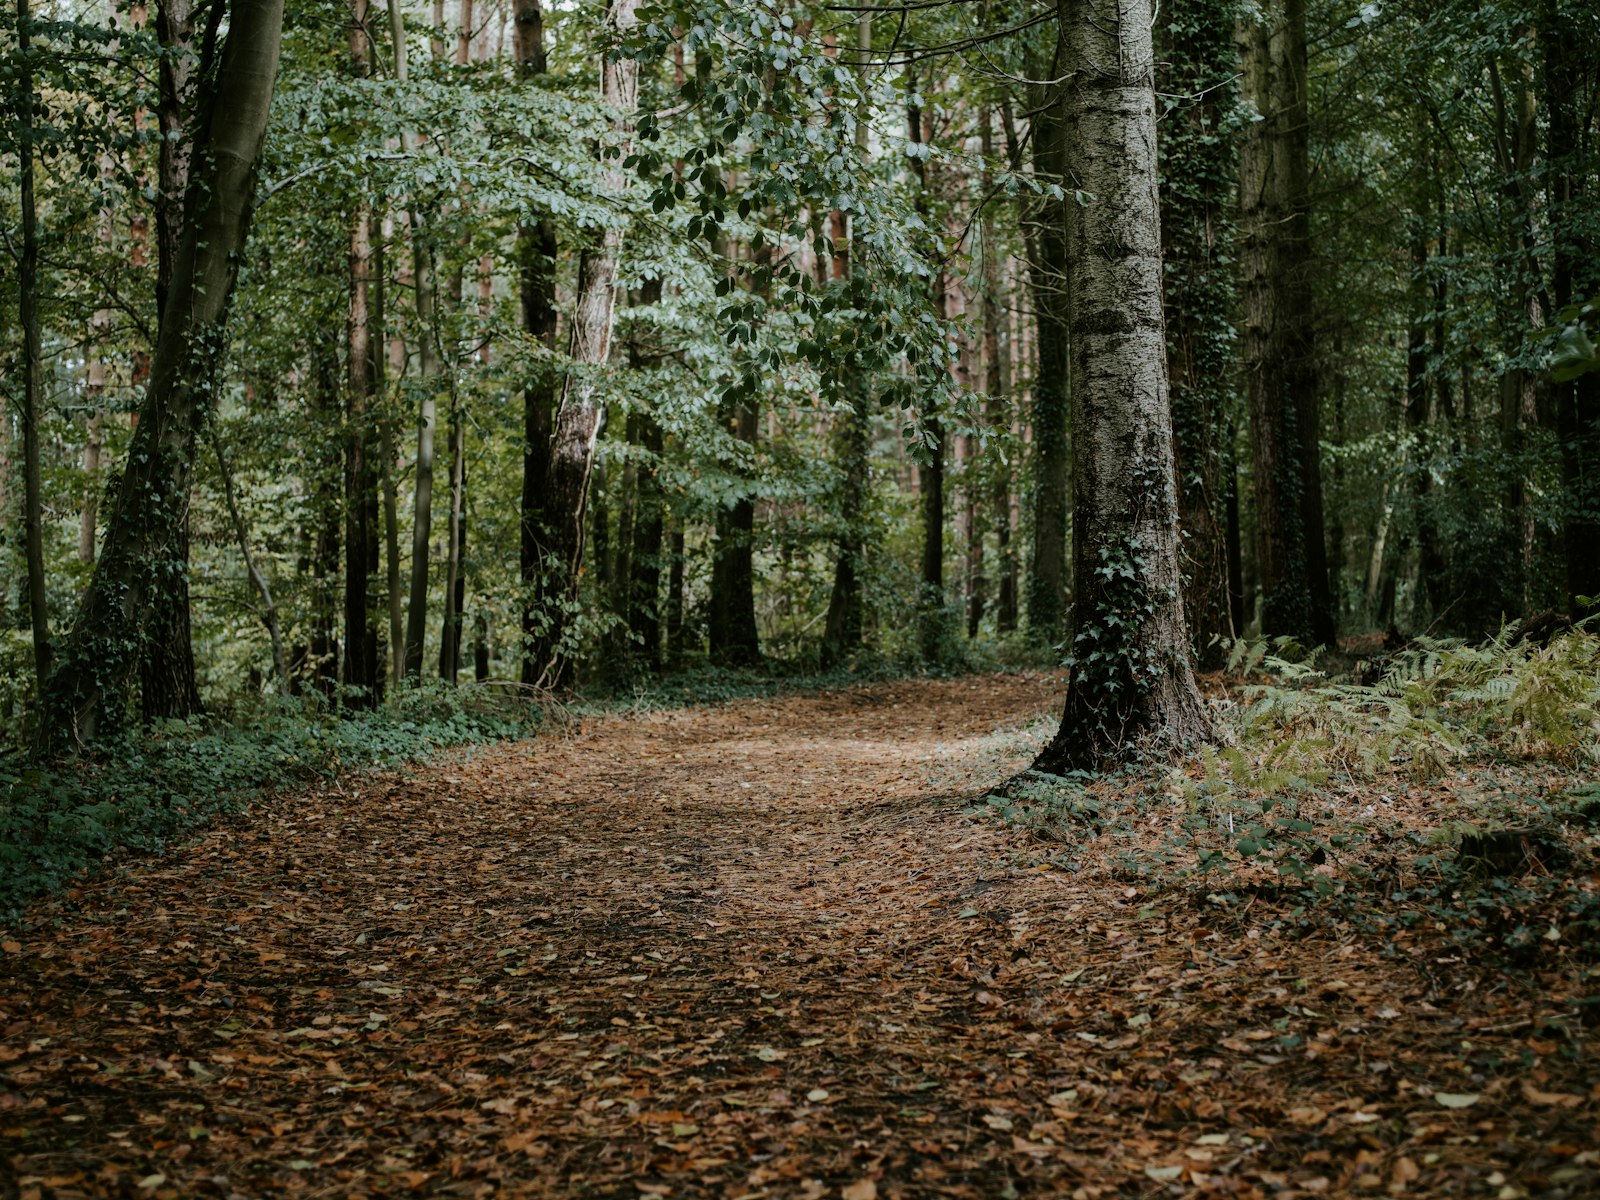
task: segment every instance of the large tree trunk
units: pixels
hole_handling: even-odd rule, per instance
[[[1067,252],[1064,234],[1067,204],[1041,195],[1023,218],[1029,227],[1029,288],[1037,318],[1036,350],[1037,358],[1031,413],[1034,489],[1032,499],[1034,533],[1025,614],[1031,639],[1050,648],[1061,641],[1065,626],[1068,585],[1066,560],[1069,486],[1069,338],[1066,323]],[[1040,89],[1032,133],[1034,174],[1043,182],[1067,183],[1069,165],[1065,151],[1062,100],[1057,88]],[[1050,73],[1054,77],[1062,65],[1059,56]]]
[[[1245,93],[1264,117],[1247,128],[1240,165],[1240,212],[1245,320],[1245,371],[1255,463],[1257,567],[1262,594],[1262,632],[1330,645],[1335,636],[1323,530],[1311,281],[1312,260],[1309,227],[1305,0],[1275,0],[1259,18],[1241,21]]]
[[[322,437],[322,431],[337,428],[340,412],[340,388],[337,345],[331,343],[316,350],[310,436],[315,440],[305,455],[313,475],[310,570],[312,575],[309,664],[313,685],[324,697],[334,697],[339,677],[339,587],[340,517],[343,465],[340,442]]]
[[[157,33],[164,50],[159,73],[158,125],[161,133],[156,210],[157,250],[156,302],[163,320],[184,232],[185,202],[193,147],[184,135],[184,123],[193,116],[197,60],[191,49],[195,28],[192,0],[163,0],[157,6]],[[201,710],[193,655],[188,575],[189,545],[187,514],[166,568],[167,579],[156,594],[141,672],[141,706],[146,719],[188,716]]]
[[[536,571],[544,577],[543,608],[533,622],[541,630],[544,653],[531,682],[552,687],[564,687],[572,648],[567,644],[571,611],[576,604],[579,569],[582,558],[586,503],[603,408],[597,385],[597,371],[609,358],[615,298],[615,275],[623,234],[622,226],[610,223],[580,253],[575,304],[569,340],[569,356],[578,368],[567,375],[552,423],[543,490],[543,522],[534,525]],[[607,56],[601,68],[601,99],[614,114],[608,150],[626,157],[637,99],[637,61]],[[610,0],[605,22],[610,33],[625,34],[634,27],[639,0]],[[607,188],[620,193],[628,185],[618,159],[602,157],[602,170]]]
[[[17,0],[16,10],[20,93],[25,100],[18,115],[18,145],[21,163],[20,200],[22,223],[22,246],[18,265],[19,317],[23,335],[23,386],[22,425],[24,464],[24,536],[27,567],[27,591],[38,694],[43,696],[49,675],[51,659],[43,550],[42,495],[39,437],[40,397],[43,375],[40,326],[37,310],[38,244],[35,201],[32,123],[34,100],[30,50],[32,18],[28,0]]]
[[[1230,208],[1236,164],[1232,141],[1219,133],[1236,100],[1232,10],[1211,0],[1177,0],[1162,21],[1163,95],[1180,97],[1162,123],[1162,225],[1166,288],[1167,354],[1174,428],[1179,516],[1184,535],[1181,554],[1185,608],[1197,662],[1211,668],[1221,666],[1234,630],[1229,601],[1225,511],[1227,470],[1231,463],[1229,417],[1234,381],[1233,286]]]
[[[928,441],[917,470],[921,512],[922,546],[919,595],[917,601],[919,647],[922,659],[932,662],[942,657],[945,628],[944,553],[946,435],[941,414],[935,405],[923,413],[922,422]],[[910,159],[915,183],[915,204],[924,221],[928,221],[931,207],[928,191],[927,159],[919,155]],[[913,144],[926,144],[930,139],[921,105],[907,104],[907,136]],[[937,318],[943,322],[947,315],[949,282],[945,272],[940,270],[933,283],[933,300]],[[911,96],[917,94],[914,79],[909,88]]]
[[[1075,571],[1071,676],[1060,730],[1033,767],[1053,773],[1114,765],[1141,744],[1166,750],[1187,745],[1210,735],[1193,676],[1180,585],[1178,520],[1163,322],[1150,0],[1061,0],[1058,9],[1066,61],[1076,68],[1065,98],[1067,156],[1087,200],[1067,206],[1068,300],[1066,317],[1073,353],[1073,512]]]
[[[1592,221],[1593,198],[1585,195],[1593,177],[1595,81],[1600,50],[1595,49],[1592,18],[1587,22],[1559,0],[1546,0],[1545,28],[1540,39],[1545,58],[1545,79],[1548,101],[1549,215],[1553,246],[1552,301],[1558,311],[1577,299],[1600,299],[1600,268],[1596,264],[1592,234],[1586,238],[1584,220]],[[1553,387],[1565,496],[1562,525],[1568,603],[1575,618],[1584,612],[1584,597],[1592,605],[1600,596],[1600,373],[1591,372]]]
[[[277,72],[284,0],[233,0],[227,38],[213,90],[204,103],[185,206],[184,228],[149,382],[100,557],[49,684],[42,745],[48,751],[93,741],[117,729],[126,708],[128,687],[138,668],[156,594],[171,581],[162,566],[179,548],[198,432],[211,411],[213,385],[225,336],[226,315],[247,230],[255,174]]]

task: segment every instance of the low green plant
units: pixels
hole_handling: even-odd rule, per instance
[[[534,710],[514,707],[482,688],[429,685],[402,689],[384,709],[368,713],[340,712],[321,702],[259,697],[239,704],[228,723],[208,725],[203,719],[159,722],[104,748],[99,756],[43,767],[26,766],[17,755],[0,762],[0,918],[12,919],[30,899],[61,888],[96,867],[110,852],[156,853],[185,833],[243,808],[268,789],[350,770],[396,767],[448,748],[520,735],[537,719]]]

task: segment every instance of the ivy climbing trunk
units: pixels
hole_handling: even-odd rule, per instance
[[[161,134],[156,205],[157,273],[155,291],[158,312],[165,321],[166,304],[184,232],[186,193],[193,147],[184,135],[184,124],[194,116],[197,60],[191,49],[196,25],[191,0],[162,0],[157,6],[156,30],[164,51],[159,72],[158,126]],[[141,670],[141,708],[146,719],[188,716],[201,710],[193,652],[188,574],[190,557],[186,493],[182,526],[165,565],[166,580],[156,594]],[[209,37],[215,37],[215,25],[208,29]],[[221,13],[218,4],[212,19]]]
[[[1306,21],[1305,0],[1276,0],[1240,22],[1244,91],[1263,118],[1248,127],[1242,144],[1239,191],[1244,329],[1244,365],[1255,466],[1257,572],[1262,595],[1262,632],[1330,646],[1336,637],[1324,539],[1319,443],[1318,393],[1314,361],[1309,192]]]
[[[284,0],[234,0],[215,84],[202,98],[186,198],[184,226],[148,384],[99,558],[48,685],[40,748],[49,753],[98,740],[120,726],[147,637],[156,594],[167,581],[159,566],[179,542],[199,431],[211,412],[213,386],[223,346],[227,311],[247,230],[257,164],[266,128],[279,57]]]
[[[1233,239],[1231,206],[1238,166],[1233,142],[1220,129],[1237,104],[1236,57],[1233,36],[1235,5],[1222,0],[1173,0],[1162,22],[1162,95],[1174,97],[1161,125],[1161,191],[1167,354],[1174,430],[1184,603],[1197,662],[1209,668],[1222,667],[1234,629],[1229,602],[1226,530],[1226,481],[1231,470],[1230,414],[1236,377],[1233,324],[1235,289],[1230,258]]]
[[[1210,732],[1193,677],[1180,587],[1178,520],[1163,319],[1150,0],[1060,0],[1058,8],[1066,60],[1076,68],[1065,93],[1065,148],[1085,201],[1067,206],[1068,273],[1065,317],[1073,353],[1073,504],[1075,593],[1072,614],[1072,665],[1061,728],[1033,765],[1047,773],[1111,767],[1142,745],[1171,750],[1208,737]]]
[[[580,252],[574,308],[567,350],[575,367],[566,375],[551,425],[542,491],[543,521],[534,525],[534,563],[541,582],[541,611],[534,616],[542,654],[528,682],[557,689],[566,685],[571,652],[569,628],[578,597],[579,568],[582,560],[585,511],[603,409],[599,382],[609,356],[615,299],[617,262],[623,239],[623,227],[613,221],[592,237]],[[624,192],[628,181],[620,166],[631,142],[638,84],[636,60],[607,55],[601,65],[601,100],[612,114],[609,144],[598,148],[606,187],[614,193]],[[639,0],[610,0],[605,19],[608,40],[627,35],[634,27]]]

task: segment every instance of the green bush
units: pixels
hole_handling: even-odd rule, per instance
[[[236,812],[272,787],[351,770],[392,767],[453,747],[511,737],[527,732],[535,718],[532,709],[510,709],[490,692],[476,687],[449,688],[436,684],[402,690],[388,707],[373,713],[338,712],[320,701],[254,698],[235,709],[229,724],[208,726],[202,719],[160,722],[105,748],[96,758],[75,760],[44,768],[25,767],[17,756],[0,760],[0,918],[12,919],[31,898],[61,888],[93,867],[113,849],[150,854],[220,815]]]

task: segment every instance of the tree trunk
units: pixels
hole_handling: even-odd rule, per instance
[[[369,448],[370,410],[375,392],[376,360],[370,290],[372,267],[371,240],[372,210],[363,196],[352,219],[349,259],[349,302],[347,330],[344,502],[345,536],[344,589],[344,702],[354,708],[374,708],[381,693],[377,619],[370,602],[370,578],[378,559],[378,489]],[[351,0],[350,56],[352,72],[358,79],[369,77],[372,65],[371,45],[366,27],[369,11],[368,0]]]
[[[640,413],[638,440],[644,459],[638,474],[637,516],[631,553],[627,608],[628,632],[642,662],[650,671],[660,670],[662,630],[660,591],[666,498],[658,478],[664,446],[663,431],[652,412]],[[662,286],[660,277],[643,281],[639,299],[641,307],[651,307],[661,300]],[[637,337],[632,351],[636,366],[643,366],[647,357]]]
[[[1030,227],[1029,288],[1037,318],[1036,348],[1037,360],[1031,411],[1034,489],[1032,500],[1034,534],[1025,613],[1030,637],[1042,646],[1053,647],[1063,639],[1068,587],[1066,559],[1069,492],[1069,337],[1065,322],[1067,275],[1065,228],[1068,204],[1040,195],[1024,219]],[[1059,88],[1040,89],[1032,130],[1034,175],[1044,182],[1064,184],[1069,180],[1064,138],[1065,124]]]
[[[995,442],[987,451],[988,499],[997,548],[995,613],[997,633],[1013,633],[1017,623],[1016,560],[1012,540],[1012,499],[1010,357],[1012,351],[1007,310],[1003,293],[997,224],[990,208],[986,205],[980,227],[982,243],[982,357],[984,368],[983,386],[988,398],[986,423]],[[994,112],[986,106],[980,119],[981,149],[984,165],[982,191],[987,196],[992,188],[993,132]]]
[[[1061,0],[1058,9],[1066,60],[1077,69],[1065,92],[1066,149],[1086,202],[1067,205],[1068,299],[1066,319],[1073,353],[1073,519],[1076,587],[1073,608],[1073,666],[1060,730],[1033,765],[1042,772],[1105,768],[1128,757],[1141,744],[1165,751],[1205,739],[1211,732],[1193,679],[1180,585],[1178,520],[1163,322],[1150,0]]]
[[[918,470],[922,533],[920,588],[917,600],[919,647],[922,658],[931,663],[942,658],[945,628],[944,551],[946,437],[942,417],[936,406],[922,413],[922,424],[928,440]],[[930,212],[926,158],[919,156],[911,158],[916,208],[926,222]],[[906,110],[908,139],[916,145],[930,141],[921,106],[909,103]],[[933,282],[933,299],[936,316],[942,322],[947,316],[949,282],[942,269]],[[908,91],[915,96],[916,88],[913,80]]]
[[[213,91],[206,98],[185,205],[184,229],[146,393],[100,557],[49,684],[42,745],[47,751],[95,741],[118,728],[146,638],[155,597],[171,580],[161,561],[180,545],[197,436],[212,407],[212,386],[225,336],[226,312],[247,230],[256,166],[264,136],[278,64],[283,0],[233,0],[227,37]]]
[[[31,67],[31,40],[32,18],[28,0],[17,0],[18,83],[23,102],[18,118],[22,244],[18,267],[19,318],[23,336],[22,428],[24,464],[24,535],[27,570],[27,596],[34,652],[37,695],[44,696],[51,665],[51,652],[43,549],[42,492],[39,439],[40,397],[43,376],[40,325],[37,309],[38,277],[38,243],[34,187],[33,112],[35,105]]]
[[[543,610],[534,620],[543,629],[542,644],[547,648],[532,682],[552,687],[564,687],[573,646],[567,645],[571,610],[576,606],[579,569],[582,559],[585,509],[602,411],[596,376],[609,357],[615,294],[615,274],[624,230],[611,223],[580,253],[575,303],[569,341],[569,357],[578,369],[567,373],[552,424],[544,483],[543,537],[536,523],[535,570],[546,578]],[[606,56],[601,68],[601,99],[613,114],[611,144],[604,149],[625,158],[631,141],[633,115],[637,101],[637,61]],[[625,34],[634,28],[639,0],[610,0],[606,16],[607,33]],[[608,189],[619,194],[628,186],[618,159],[602,158],[602,174]]]
[[[760,661],[759,639],[755,613],[753,559],[754,502],[747,492],[718,512],[713,560],[709,634],[709,649],[713,661],[729,665],[752,665]],[[734,439],[753,449],[758,431],[758,414],[753,397],[738,404],[727,418]],[[742,476],[752,469],[741,464],[737,469]]]
[[[559,393],[557,375],[546,364],[535,358],[530,364],[531,379],[524,389],[524,427],[523,472],[520,514],[519,574],[522,591],[521,682],[532,685],[553,655],[554,645],[546,618],[560,592],[541,568],[548,537],[546,507],[552,424]],[[544,214],[521,227],[518,234],[520,308],[523,327],[529,338],[552,353],[555,349],[557,329],[555,272],[558,249],[554,220]],[[515,53],[519,79],[528,80],[544,74],[548,68],[543,41],[543,16],[538,0],[515,0]]]
[[[1545,27],[1540,42],[1544,55],[1548,106],[1549,218],[1553,245],[1552,300],[1558,312],[1577,299],[1600,299],[1600,271],[1596,265],[1591,223],[1592,201],[1584,193],[1592,178],[1594,81],[1600,56],[1582,24],[1557,0],[1545,0]],[[1562,530],[1568,606],[1574,618],[1585,614],[1585,605],[1600,602],[1600,373],[1591,372],[1553,386],[1564,492]],[[1589,111],[1584,111],[1584,94],[1590,98]]]
[[[312,523],[310,642],[310,670],[314,687],[327,698],[335,695],[339,678],[340,645],[338,635],[339,600],[340,496],[343,474],[341,447],[336,439],[322,439],[320,431],[338,428],[340,403],[337,348],[330,344],[316,351],[311,437],[318,439],[307,455],[314,473]]]
[[[1427,597],[1433,623],[1445,616],[1449,603],[1445,566],[1433,508],[1431,455],[1428,443],[1431,436],[1431,395],[1426,317],[1432,299],[1426,277],[1427,243],[1419,228],[1412,237],[1411,258],[1410,317],[1407,328],[1406,425],[1416,462],[1412,474],[1415,528],[1419,553],[1419,594],[1412,600],[1419,626],[1423,596]]]
[[[1232,241],[1229,213],[1237,164],[1232,141],[1219,132],[1237,104],[1232,9],[1211,0],[1177,0],[1162,21],[1162,94],[1177,97],[1162,124],[1161,218],[1166,286],[1167,356],[1174,430],[1185,610],[1197,663],[1209,669],[1223,665],[1234,630],[1229,604],[1224,479],[1231,449],[1227,441],[1234,380]]]
[[[372,249],[372,312],[371,341],[374,395],[382,398],[382,413],[378,424],[380,461],[378,471],[382,502],[386,603],[388,622],[389,676],[397,686],[404,676],[404,617],[402,599],[396,448],[393,413],[385,375],[387,330],[386,243],[392,232],[392,222],[386,215],[379,224],[380,236]],[[404,348],[400,346],[400,357],[403,366]]]
[[[157,6],[157,33],[164,50],[159,73],[158,125],[162,136],[158,158],[156,299],[158,315],[163,319],[184,232],[185,204],[193,147],[184,135],[185,122],[194,117],[196,59],[189,48],[195,32],[192,0],[162,0]],[[187,716],[202,710],[195,674],[188,579],[189,541],[186,512],[181,535],[172,548],[165,583],[156,593],[141,673],[141,700],[145,719]],[[220,3],[213,12],[220,15]]]
[[[870,470],[870,381],[857,377],[847,407],[837,412],[832,436],[841,482],[839,501],[840,534],[837,540],[835,569],[822,642],[822,661],[825,667],[840,662],[860,647],[862,628],[862,575],[865,544],[862,532]],[[842,212],[834,227],[833,278],[842,281],[852,278],[851,236]],[[872,48],[872,14],[862,11],[856,24],[856,45],[858,68],[865,73]],[[870,153],[870,110],[864,97],[857,109],[856,148],[860,163],[865,167]]]
[[[465,417],[461,410],[461,401],[458,395],[452,400],[450,427],[451,484],[446,573],[445,604],[441,633],[439,669],[442,680],[454,683],[459,672],[464,598],[465,476]]]
[[[666,646],[669,665],[676,666],[684,657],[685,589],[684,571],[686,549],[684,532],[680,522],[675,524],[671,537],[671,554],[666,611]]]
[[[420,678],[426,629],[431,540],[431,511],[436,429],[436,386],[440,374],[433,252],[420,210],[413,208],[409,215],[413,258],[413,282],[419,343],[419,365],[422,393],[419,409],[414,482],[412,556],[403,661],[405,678]],[[405,82],[408,68],[404,23],[398,0],[388,0],[393,52],[393,68],[396,81]],[[415,134],[402,132],[403,149],[409,154],[416,149]],[[434,40],[435,58],[442,52],[442,44]]]
[[[1263,595],[1262,633],[1291,636],[1312,643],[1332,644],[1335,634],[1323,533],[1316,379],[1313,359],[1312,264],[1309,229],[1305,0],[1275,0],[1261,18],[1241,21],[1245,93],[1264,117],[1246,129],[1240,167],[1240,216],[1245,319],[1244,358],[1255,466],[1257,570]]]

